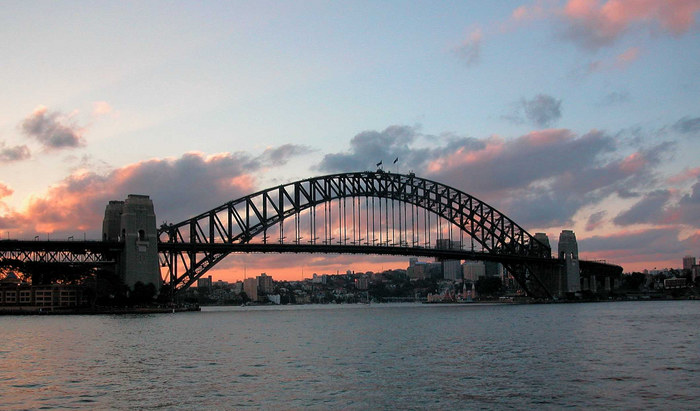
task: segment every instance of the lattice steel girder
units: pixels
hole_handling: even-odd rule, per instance
[[[0,259],[16,260],[26,262],[67,263],[88,264],[113,263],[124,245],[118,243],[95,241],[33,241],[1,240],[0,245]]]

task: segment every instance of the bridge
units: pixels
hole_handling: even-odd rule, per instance
[[[560,245],[560,258],[553,258],[546,236],[532,235],[495,208],[469,194],[441,183],[410,174],[398,174],[379,170],[318,176],[269,188],[226,203],[181,222],[137,230],[118,226],[118,220],[108,224],[110,206],[124,202],[110,202],[105,219],[105,242],[78,242],[0,241],[0,258],[53,261],[83,258],[85,263],[134,260],[125,256],[134,243],[142,251],[150,247],[157,254],[162,282],[175,292],[185,289],[229,255],[239,253],[307,253],[368,254],[433,257],[439,260],[481,260],[501,263],[522,289],[532,297],[551,298],[572,291],[595,287],[596,281],[604,281],[606,288],[610,288],[610,281],[623,272],[621,267],[600,262],[578,260],[578,250],[562,254]]]

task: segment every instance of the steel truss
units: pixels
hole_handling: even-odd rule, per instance
[[[14,260],[24,262],[55,263],[82,264],[101,264],[114,263],[116,256],[123,246],[121,243],[116,243],[97,241],[28,241],[4,240],[0,243],[0,260]]]
[[[464,247],[464,235],[477,244],[486,252],[510,261],[515,257],[526,259],[551,259],[551,250],[498,210],[473,196],[449,186],[410,174],[395,174],[379,170],[375,172],[352,172],[315,177],[269,188],[232,201],[177,224],[164,224],[159,230],[161,264],[165,272],[164,281],[176,289],[187,288],[239,245],[252,243],[254,239],[268,245],[269,252],[276,252],[267,231],[275,231],[278,236],[273,243],[301,244],[301,240],[319,249],[330,244],[358,247],[366,246],[367,253],[375,253],[377,247],[393,247],[397,254],[411,255],[411,249],[423,256],[437,238],[452,238],[453,228],[459,233],[459,248]],[[526,288],[529,282],[538,281],[529,270],[512,270],[518,282]],[[299,221],[307,218],[309,223],[302,228]],[[291,219],[293,223],[293,233],[286,223]],[[434,232],[431,217],[434,221],[438,231]],[[291,242],[285,234],[292,234]],[[421,232],[421,213],[423,228]]]

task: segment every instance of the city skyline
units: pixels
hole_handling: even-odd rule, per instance
[[[628,271],[679,266],[684,255],[700,256],[700,58],[699,1],[511,1],[506,4],[410,2],[294,3],[275,2],[149,3],[8,2],[0,15],[6,62],[0,68],[6,87],[0,103],[0,223],[3,237],[98,238],[107,201],[141,193],[153,198],[158,223],[179,221],[263,188],[321,174],[374,169],[381,161],[387,171],[417,174],[458,188],[494,206],[531,233],[546,232],[554,248],[561,229],[575,230],[582,259],[607,259]],[[279,279],[294,279],[337,270],[378,271],[385,268],[405,268],[407,258],[370,256],[298,256],[291,268],[288,254],[230,256],[211,272],[215,278],[234,280],[265,271]]]

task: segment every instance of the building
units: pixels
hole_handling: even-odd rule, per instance
[[[41,285],[33,286],[27,283],[15,283],[3,280],[0,284],[0,306],[14,306],[26,308],[68,308],[82,306],[89,304],[88,296],[83,286],[53,284],[51,285]]]
[[[207,277],[200,277],[197,281],[197,289],[200,291],[204,291],[211,292],[212,290],[212,277],[211,275]]]
[[[435,248],[441,250],[459,250],[460,248],[460,243],[456,241],[448,239],[437,239]]]
[[[463,279],[466,281],[476,282],[480,277],[486,276],[486,267],[484,262],[478,261],[467,261],[462,265]]]
[[[258,282],[256,278],[246,278],[243,283],[243,290],[250,300],[255,302],[258,301],[258,295],[257,291],[258,287]]]
[[[421,262],[416,260],[411,262],[413,265],[408,267],[406,271],[407,276],[412,280],[415,280],[431,278],[438,278],[438,279],[443,277],[443,266],[441,262],[427,263],[429,262]]]
[[[443,279],[455,281],[462,279],[462,269],[461,264],[459,260],[447,260],[442,262],[442,267],[443,275]]]
[[[668,289],[677,288],[683,288],[687,286],[687,283],[686,278],[666,278],[668,279],[664,279],[664,288]]]
[[[356,289],[361,290],[367,290],[369,287],[369,283],[368,278],[366,275],[362,275],[354,280],[355,286]]]
[[[271,294],[274,290],[274,286],[272,277],[267,275],[266,273],[261,273],[261,275],[256,278],[257,282],[258,291],[262,294]]]
[[[683,259],[683,270],[692,270],[692,267],[697,264],[696,263],[696,258],[692,256],[688,255],[686,255]]]

